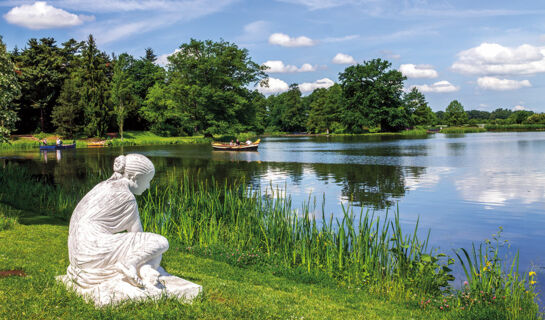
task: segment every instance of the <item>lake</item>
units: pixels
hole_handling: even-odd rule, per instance
[[[452,255],[451,249],[462,247],[469,248],[472,242],[480,242],[503,228],[503,238],[509,240],[511,253],[519,249],[522,270],[534,269],[538,274],[539,290],[543,292],[543,282],[539,281],[545,264],[545,167],[541,161],[545,153],[545,132],[488,133],[453,135],[436,134],[425,137],[365,136],[322,137],[307,136],[293,137],[270,137],[262,139],[258,152],[229,152],[213,151],[209,145],[180,145],[68,150],[44,154],[37,151],[0,151],[2,162],[15,161],[26,164],[37,174],[43,175],[53,183],[75,183],[100,170],[111,172],[112,161],[118,154],[136,152],[147,155],[157,166],[157,179],[174,170],[180,175],[184,167],[190,175],[198,172],[203,176],[221,181],[226,180],[245,179],[255,188],[264,191],[273,187],[287,190],[296,209],[306,201],[316,201],[316,216],[321,219],[322,199],[326,215],[342,216],[341,204],[346,205],[352,199],[353,206],[381,214],[399,208],[401,221],[407,233],[411,232],[418,218],[422,235],[431,229],[431,244]]]

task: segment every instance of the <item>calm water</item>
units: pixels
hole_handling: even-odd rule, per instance
[[[545,166],[543,162],[545,151],[545,132],[524,133],[485,133],[447,136],[441,134],[431,135],[427,138],[361,137],[288,137],[263,139],[258,152],[214,152],[209,145],[163,146],[71,150],[41,154],[37,151],[14,152],[10,151],[0,152],[0,159],[25,163],[39,174],[45,175],[55,183],[72,183],[97,170],[110,170],[114,157],[122,153],[137,152],[148,156],[156,165],[158,178],[174,168],[188,168],[219,180],[244,178],[257,188],[265,189],[271,185],[286,189],[297,208],[310,197],[321,203],[324,196],[326,214],[341,215],[341,203],[346,204],[351,198],[355,205],[382,213],[398,206],[402,223],[407,226],[406,232],[410,232],[419,217],[423,233],[431,227],[431,242],[447,253],[453,248],[466,247],[490,237],[501,225],[504,229],[504,238],[509,240],[512,249],[520,250],[521,266],[525,269],[534,268],[541,276],[545,260]],[[321,205],[318,211],[321,218]]]

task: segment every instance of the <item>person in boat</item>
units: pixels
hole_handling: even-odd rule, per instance
[[[234,144],[233,140],[231,140],[229,144],[231,146],[235,145]]]
[[[240,142],[237,138],[236,140],[236,145],[239,146],[240,144]]]
[[[56,143],[57,146],[62,146],[62,142],[63,143],[61,139],[59,138],[57,138]]]
[[[247,144],[245,145],[251,145],[252,144],[251,140],[248,139],[245,143]]]
[[[42,141],[42,144],[45,146],[47,146],[47,140],[45,137]]]

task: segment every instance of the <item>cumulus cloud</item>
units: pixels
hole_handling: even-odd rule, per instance
[[[452,66],[452,70],[464,74],[497,75],[501,74],[506,75],[534,74],[545,72],[545,48],[526,44],[516,47],[507,47],[494,43],[483,43],[477,47],[463,51],[458,54],[458,59]]]
[[[530,110],[526,107],[521,105],[518,105],[512,108],[514,109],[511,110],[516,111],[526,111]]]
[[[455,86],[448,81],[444,80],[442,81],[438,81],[431,85],[423,84],[425,85],[418,85],[412,86],[420,91],[425,93],[428,92],[441,93],[445,93],[454,92],[459,90],[459,87]]]
[[[303,92],[311,92],[319,88],[328,88],[334,85],[334,83],[331,79],[327,78],[324,78],[310,83],[308,82],[300,84],[299,85],[299,89]]]
[[[270,77],[266,79],[268,82],[268,87],[264,85],[264,82],[260,83],[257,88],[258,91],[264,94],[273,94],[288,91],[289,87],[287,83],[282,80],[275,78]]]
[[[167,54],[159,55],[155,61],[155,63],[162,66],[166,66],[169,63],[168,58],[169,57],[180,51],[181,49],[177,48],[179,49],[175,49],[174,52]]]
[[[38,1],[31,5],[23,5],[14,7],[4,15],[4,17],[8,23],[17,25],[35,30],[44,29],[68,27],[80,25],[86,21],[90,21],[94,19],[92,16],[78,15],[54,7],[42,1]]]
[[[513,90],[518,89],[524,87],[531,87],[531,84],[529,80],[519,80],[501,79],[494,77],[480,77],[477,81],[478,86],[483,89],[503,91],[508,90]]]
[[[405,76],[409,78],[434,78],[438,77],[438,74],[436,70],[434,70],[432,66],[428,65],[402,64],[399,69],[400,72]]]
[[[295,47],[314,46],[317,42],[305,36],[295,37],[291,37],[288,35],[281,33],[275,33],[270,35],[269,40],[270,44],[278,45],[286,47]]]
[[[303,64],[300,68],[294,65],[284,65],[283,61],[277,60],[268,60],[263,65],[269,67],[265,72],[272,73],[284,73],[305,72],[309,72],[316,71],[317,67],[307,63]]]
[[[352,56],[342,53],[337,53],[337,54],[332,60],[333,63],[338,64],[355,64],[356,62]]]

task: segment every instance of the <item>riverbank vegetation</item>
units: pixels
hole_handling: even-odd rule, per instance
[[[280,190],[253,190],[243,181],[222,184],[198,179],[198,172],[174,172],[160,180],[138,200],[144,230],[165,235],[173,245],[165,260],[167,271],[171,266],[183,275],[187,272],[210,286],[195,310],[192,306],[183,307],[172,300],[166,303],[197,312],[196,317],[207,317],[210,304],[216,306],[218,296],[224,299],[233,293],[218,283],[231,280],[217,275],[229,270],[235,279],[246,279],[246,274],[261,273],[271,282],[261,283],[270,294],[264,297],[256,293],[245,298],[255,303],[251,310],[268,310],[273,318],[283,314],[276,309],[287,297],[279,294],[274,279],[279,278],[280,283],[290,283],[297,288],[301,287],[332,296],[326,299],[336,301],[337,294],[345,294],[349,304],[367,308],[367,301],[380,300],[380,308],[393,308],[388,317],[395,318],[408,313],[414,318],[451,319],[538,319],[538,310],[534,288],[535,274],[520,274],[516,268],[517,258],[506,260],[499,254],[498,243],[490,242],[481,250],[458,251],[458,257],[453,254],[448,257],[428,246],[426,237],[422,238],[417,226],[410,232],[402,231],[397,212],[386,216],[376,216],[371,213],[343,207],[341,216],[332,217],[310,201],[294,212],[289,196]],[[61,274],[67,265],[66,252],[66,224],[75,205],[94,184],[108,177],[106,173],[90,173],[87,183],[60,186],[47,183],[17,165],[9,164],[0,171],[0,202],[18,210],[7,213],[12,219],[15,214],[20,223],[60,224],[52,250],[58,250],[55,271],[47,270],[49,278],[42,275],[37,286],[54,293],[53,297],[39,296],[43,305],[52,305],[51,299],[58,300],[65,309],[76,304],[79,311],[91,312],[82,302],[54,284],[53,273]],[[25,241],[37,241],[31,250],[37,250],[49,231],[16,225],[0,233],[0,237],[23,230],[27,233],[42,232],[39,242],[29,234]],[[13,268],[41,263],[33,260],[32,255],[9,253],[6,264]],[[467,272],[462,290],[455,290],[451,284],[453,266],[462,262]],[[207,267],[204,273],[186,266],[185,260],[219,267]],[[168,312],[149,303],[136,307],[143,312]],[[23,279],[1,280],[19,291],[23,291]],[[314,298],[297,295],[296,299],[308,301],[301,310],[306,310],[314,304]],[[22,312],[34,312],[27,304],[15,303]],[[327,312],[346,308],[333,301]],[[227,304],[228,308],[240,306],[238,300],[241,296]],[[30,291],[27,302],[36,297],[36,291]],[[308,317],[312,312],[302,311],[295,315]],[[257,314],[248,313],[241,317],[258,318]],[[265,307],[267,298],[276,305]],[[328,318],[326,314],[316,314],[316,318]],[[123,307],[120,311],[92,311],[97,312],[125,312]],[[4,294],[0,299],[11,299]],[[315,216],[322,217],[319,223]]]
[[[353,134],[380,132],[397,132],[418,126],[446,125],[454,126],[484,124],[495,125],[545,125],[545,115],[523,110],[514,111],[499,108],[491,112],[475,110],[465,111],[460,101],[454,100],[442,111],[433,112],[422,93],[414,88],[408,91],[404,86],[406,78],[387,61],[375,58],[349,67],[340,73],[338,83],[330,83],[305,95],[300,86],[293,83],[285,92],[266,95],[268,83],[265,67],[253,61],[247,50],[225,41],[203,41],[194,39],[180,45],[176,53],[169,57],[167,66],[156,65],[157,57],[150,47],[140,59],[124,53],[118,55],[101,52],[91,34],[86,41],[79,42],[72,39],[59,45],[53,38],[30,39],[24,49],[15,48],[9,53],[0,39],[0,50],[2,89],[0,98],[1,140],[6,142],[10,134],[54,133],[68,139],[79,138],[104,138],[107,132],[119,132],[121,139],[125,138],[125,131],[149,131],[163,137],[226,135],[235,136],[243,132],[295,132]]]

